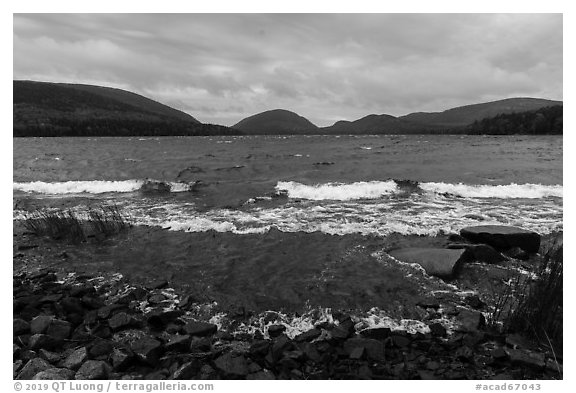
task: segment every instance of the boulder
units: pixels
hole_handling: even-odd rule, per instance
[[[60,345],[61,341],[57,340],[50,336],[43,334],[35,334],[30,337],[28,343],[29,348],[33,350],[44,349],[54,349]]]
[[[466,249],[470,260],[492,264],[498,263],[506,260],[507,258],[490,246],[485,244],[465,244],[459,243],[457,244],[451,244],[446,247],[449,249]]]
[[[107,364],[103,361],[93,360],[88,360],[82,365],[75,375],[75,380],[98,380],[107,379],[108,375],[108,368]]]
[[[350,359],[360,359],[363,355],[365,353],[368,359],[376,361],[381,361],[385,360],[384,343],[378,340],[365,338],[350,338],[344,342],[343,347],[344,352],[349,355]],[[362,351],[359,349],[363,349]]]
[[[46,332],[47,335],[59,341],[67,339],[70,335],[72,328],[69,322],[57,319],[53,319],[50,324]]]
[[[31,334],[41,334],[45,333],[50,325],[54,319],[54,316],[41,315],[36,317],[31,321],[30,326],[30,330]]]
[[[511,226],[492,225],[476,226],[463,228],[459,233],[468,240],[475,243],[485,243],[499,250],[506,250],[517,247],[529,253],[538,253],[540,246],[541,238],[538,233]]]
[[[75,372],[71,370],[64,368],[51,368],[40,372],[33,377],[33,380],[73,380],[74,378]]]
[[[132,343],[131,348],[134,353],[143,361],[151,365],[155,365],[159,358],[163,350],[162,344],[160,342],[149,336],[145,336],[140,339]]]
[[[404,248],[393,250],[388,252],[389,255],[403,262],[410,263],[416,263],[423,267],[427,274],[442,278],[451,279],[457,275],[462,265],[467,257],[465,249],[456,249],[416,248]]]
[[[233,377],[240,377],[245,376],[249,373],[248,364],[246,358],[242,355],[235,355],[229,352],[221,356],[214,361],[215,366],[226,375]]]
[[[206,336],[214,334],[217,330],[217,326],[213,324],[199,321],[190,321],[184,328],[186,333],[192,336]]]
[[[270,325],[268,328],[268,332],[269,336],[273,338],[276,337],[280,336],[282,334],[286,331],[286,326],[278,324],[279,325]]]
[[[28,333],[30,330],[30,324],[27,322],[21,319],[17,318],[13,320],[13,336],[16,336]]]
[[[303,342],[312,341],[317,338],[321,335],[321,330],[317,329],[318,328],[313,328],[296,336],[294,340],[297,342]]]
[[[86,347],[80,347],[72,352],[62,363],[62,366],[71,370],[76,370],[87,360],[88,356]]]
[[[43,359],[39,358],[35,358],[28,361],[21,370],[17,378],[15,379],[22,380],[29,380],[31,379],[40,372],[54,367]]]

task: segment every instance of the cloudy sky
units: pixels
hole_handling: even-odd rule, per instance
[[[246,117],[269,109],[282,108],[294,111],[321,127],[342,119],[354,120],[371,113],[401,115],[416,111],[440,111],[456,106],[519,96],[537,97],[562,100],[562,14],[76,14],[14,14],[13,79],[96,84],[127,89],[187,112],[202,122],[231,125]]]

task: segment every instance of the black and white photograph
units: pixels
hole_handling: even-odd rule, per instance
[[[563,13],[234,13],[132,13],[13,13],[12,209],[13,381],[25,391],[29,380],[71,380],[67,391],[87,389],[94,380],[155,381],[160,390],[189,390],[182,380],[200,380],[198,390],[211,390],[219,380],[351,380],[477,380],[510,390],[505,383],[523,383],[521,390],[540,390],[539,381],[563,380]]]

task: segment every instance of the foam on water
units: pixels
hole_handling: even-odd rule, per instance
[[[391,180],[386,182],[379,181],[361,182],[357,182],[349,184],[335,183],[327,183],[310,186],[291,181],[287,182],[279,181],[276,186],[276,191],[286,191],[289,197],[313,200],[338,200],[342,201],[362,199],[375,199],[396,192],[398,188],[396,182]]]
[[[406,192],[404,188],[398,185],[405,183],[393,180],[381,181],[360,182],[348,183],[327,183],[311,185],[307,185],[292,181],[287,182],[283,181],[277,182],[276,191],[285,191],[289,197],[310,200],[336,200],[343,201],[365,199],[378,199],[384,196],[402,192]],[[469,198],[532,199],[537,199],[549,197],[563,197],[563,185],[523,184],[493,185],[469,185],[460,183],[456,184],[439,182],[424,182],[418,184],[418,188],[422,191],[434,194],[449,194],[460,197]]]
[[[51,195],[83,194],[84,193],[92,194],[113,193],[126,193],[138,191],[147,183],[165,184],[169,186],[171,192],[185,192],[190,191],[193,185],[187,183],[171,182],[164,182],[152,180],[142,180],[130,179],[132,180],[112,181],[97,180],[85,181],[49,182],[38,181],[32,182],[13,182],[13,191]]]

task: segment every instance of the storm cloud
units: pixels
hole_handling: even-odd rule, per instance
[[[14,79],[95,84],[123,88],[149,97],[189,113],[202,122],[232,125],[247,116],[270,109],[282,108],[294,111],[320,126],[330,125],[340,119],[354,120],[371,113],[401,115],[416,111],[437,111],[456,106],[520,96],[562,99],[562,14],[14,14]]]

